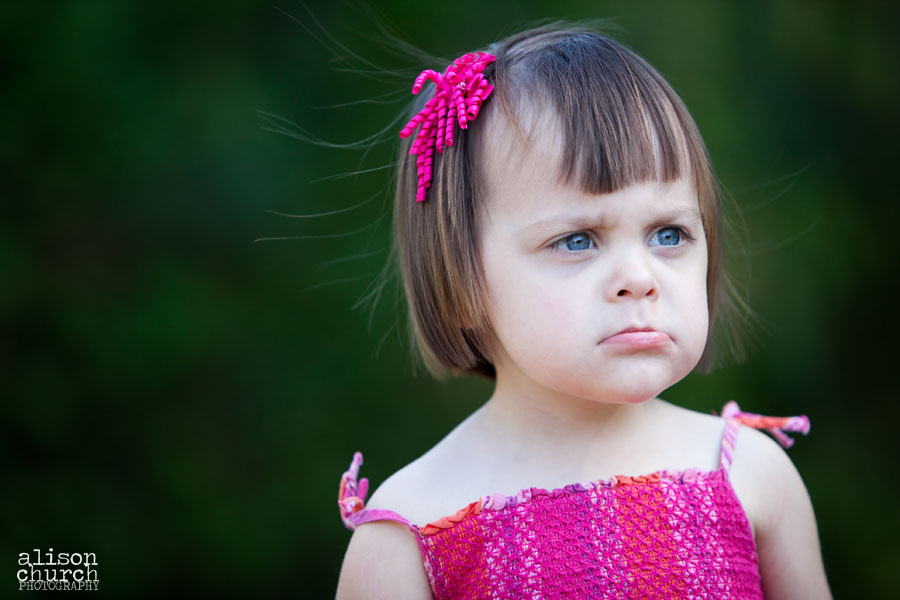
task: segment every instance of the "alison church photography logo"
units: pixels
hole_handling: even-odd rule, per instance
[[[98,590],[97,558],[95,553],[89,552],[80,553],[54,552],[53,547],[45,551],[34,549],[30,552],[19,552],[17,575],[19,591],[68,590],[85,590],[94,591]]]

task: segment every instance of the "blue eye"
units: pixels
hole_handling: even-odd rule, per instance
[[[560,245],[564,245],[566,250],[572,252],[578,252],[589,249],[593,247],[593,242],[588,234],[584,233],[574,233],[554,243],[551,248],[555,250],[559,248]]]
[[[679,228],[671,227],[664,227],[655,233],[651,239],[651,245],[676,246],[681,242],[682,237],[686,237]]]

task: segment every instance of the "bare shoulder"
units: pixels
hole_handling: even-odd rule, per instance
[[[732,485],[753,526],[764,590],[766,598],[831,598],[824,570],[814,511],[804,482],[785,450],[774,440],[765,434],[749,427],[740,427],[736,440],[733,464],[729,475]]]
[[[337,599],[344,600],[363,598],[382,598],[423,599],[431,597],[431,591],[415,535],[409,527],[394,521],[376,521],[358,525],[351,538],[343,562],[337,592]],[[399,470],[378,487],[366,503],[366,509],[389,510],[415,524],[419,505],[422,501],[420,490],[428,484],[422,479],[428,472],[428,461],[423,457]]]
[[[432,450],[399,470],[378,486],[366,504],[367,508],[374,509],[390,510],[399,514],[414,524],[422,524],[419,516],[422,511],[422,504],[428,502],[428,492],[433,486],[433,473],[441,467],[436,460],[431,456]]]
[[[338,586],[337,599],[369,598],[396,598],[400,599],[431,598],[431,591],[416,538],[411,529],[397,522],[379,521],[359,525],[351,538],[344,560]],[[462,464],[468,458],[460,455],[465,445],[458,442],[459,433],[453,432],[422,456],[393,474],[379,486],[366,503],[366,508],[392,511],[405,519],[412,525],[422,525],[464,507],[465,489]]]
[[[777,475],[785,475],[796,474],[796,470],[786,452],[773,438],[759,430],[748,426],[742,426],[738,428],[736,439],[732,474],[746,472],[760,476],[773,472]]]
[[[416,542],[411,531],[398,523],[390,522],[371,522],[359,526],[354,532],[343,561],[336,597],[340,600],[348,600],[360,598],[387,599],[427,599],[432,597],[431,591]]]
[[[733,487],[755,527],[758,542],[762,542],[771,529],[779,525],[785,510],[809,503],[809,497],[803,480],[787,453],[776,441],[766,434],[750,427],[741,426],[738,430],[735,445],[733,463],[729,475]]]
[[[478,446],[465,421],[423,455],[395,473],[379,486],[367,504],[367,508],[375,508],[394,511],[416,525],[424,525],[437,519],[454,513],[492,490],[487,490],[487,476],[479,461]]]
[[[787,454],[776,441],[764,433],[750,427],[743,426],[738,429],[735,443],[733,463],[729,475],[732,485],[755,529],[763,532],[788,493],[807,493],[799,474]]]

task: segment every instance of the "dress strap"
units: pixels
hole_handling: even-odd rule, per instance
[[[347,529],[354,530],[359,525],[370,522],[387,520],[397,522],[411,529],[416,530],[411,525],[408,520],[393,511],[380,509],[365,509],[365,502],[368,491],[368,482],[366,478],[358,479],[359,469],[363,462],[363,455],[359,452],[355,452],[349,468],[342,476],[340,481],[338,503],[342,519]]]
[[[728,471],[733,461],[734,447],[738,429],[742,425],[764,430],[771,434],[783,447],[788,448],[793,445],[794,440],[786,435],[786,431],[798,432],[804,435],[808,434],[810,430],[810,422],[806,415],[787,417],[774,417],[742,412],[736,402],[730,401],[723,407],[722,418],[726,419],[726,425],[723,437],[720,458],[720,466],[723,470]]]

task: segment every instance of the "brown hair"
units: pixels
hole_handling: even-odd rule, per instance
[[[485,310],[479,234],[485,195],[485,174],[477,157],[489,121],[503,116],[523,140],[522,109],[535,106],[554,108],[562,143],[559,165],[559,182],[592,194],[611,193],[635,183],[657,179],[665,183],[690,175],[695,186],[707,241],[708,259],[707,288],[711,335],[722,328],[723,316],[743,305],[723,270],[721,199],[703,140],[682,101],[667,83],[647,62],[619,43],[590,28],[556,23],[515,34],[489,47],[497,59],[483,73],[496,88],[471,128],[456,131],[454,146],[434,156],[433,183],[423,204],[415,201],[417,178],[415,157],[408,154],[412,137],[401,145],[394,214],[395,243],[393,251],[399,264],[409,309],[412,338],[427,369],[439,379],[454,373],[476,374],[493,379],[496,373],[490,357],[497,341]],[[699,368],[709,371],[714,359],[714,344],[708,340]],[[724,338],[735,355],[741,349],[726,317]],[[413,107],[413,115],[429,99],[422,96]]]

